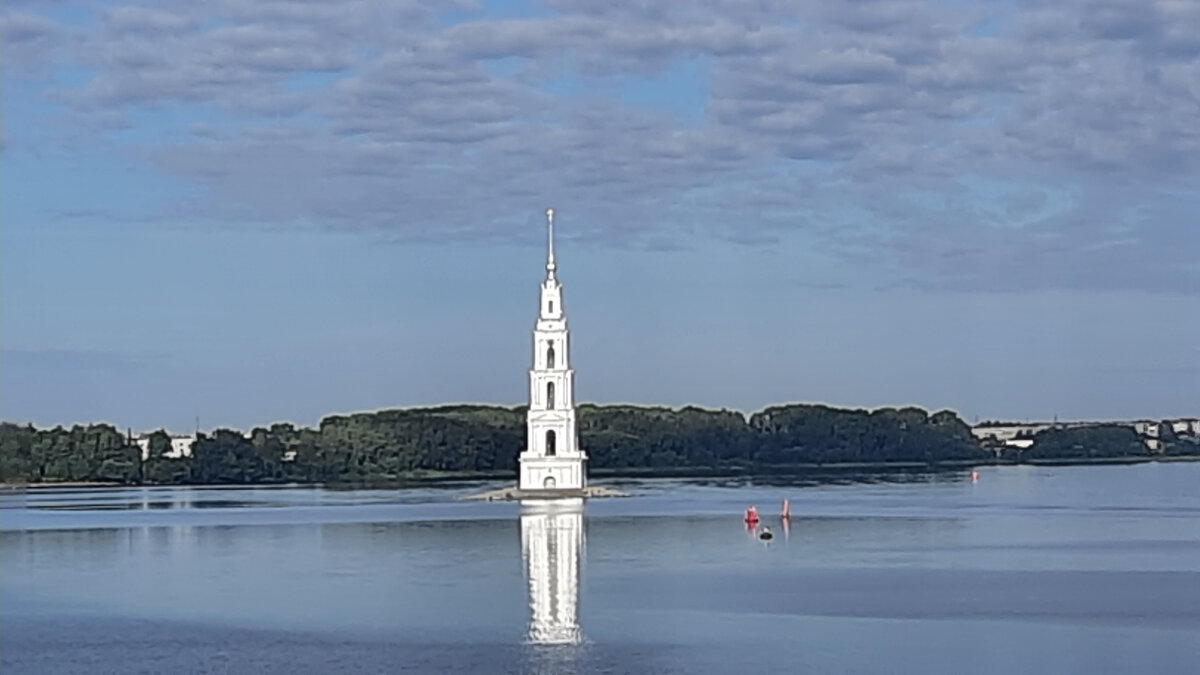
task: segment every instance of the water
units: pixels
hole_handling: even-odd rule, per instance
[[[459,496],[491,486],[483,483],[407,490],[337,491],[307,488],[151,488],[31,491],[4,495],[0,512],[0,670],[4,673],[375,673],[380,672],[637,673],[1191,673],[1200,672],[1200,464],[1149,464],[1132,466],[983,468],[976,483],[962,473],[808,481],[650,481],[626,483],[632,498],[549,505],[460,501]],[[777,536],[767,544],[745,531],[740,512],[754,502]],[[774,516],[783,497],[790,498],[793,516],[788,529]]]

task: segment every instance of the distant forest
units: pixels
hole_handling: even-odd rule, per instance
[[[315,429],[279,423],[244,433],[223,428],[198,437],[189,458],[171,459],[163,456],[170,448],[169,436],[160,430],[150,436],[150,457],[143,461],[139,448],[120,429],[108,424],[37,429],[32,426],[0,422],[0,480],[10,483],[80,481],[131,484],[229,484],[289,482],[367,484],[463,477],[515,476],[518,455],[525,445],[525,407],[461,405],[328,416]],[[732,410],[587,404],[578,407],[580,441],[590,457],[592,476],[726,474],[869,465],[926,466],[1032,460],[1088,460],[1149,457],[1146,447],[1131,428],[1114,425],[1047,430],[1036,435],[1033,446],[1025,451],[984,447],[973,437],[967,424],[951,411],[930,413],[915,407],[862,410],[813,405],[778,405],[747,416]],[[1184,442],[1166,445],[1165,454],[1200,454],[1200,445]]]

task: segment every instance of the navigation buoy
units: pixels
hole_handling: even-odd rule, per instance
[[[753,505],[747,508],[745,516],[745,522],[752,525],[759,522],[759,518],[756,507]]]
[[[782,503],[781,512],[781,518],[786,520],[786,519],[790,518],[790,505],[789,500],[785,498]]]
[[[979,479],[979,472],[976,470],[972,470],[970,474],[971,481],[976,483]]]
[[[769,528],[764,528],[763,532],[759,536],[760,539],[766,541],[772,539],[774,535]]]

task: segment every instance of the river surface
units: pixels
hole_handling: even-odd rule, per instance
[[[973,482],[968,472],[842,477],[832,480],[655,480],[615,483],[635,496],[564,503],[473,502],[459,498],[499,484],[477,483],[415,489],[342,491],[304,487],[228,488],[37,489],[0,496],[0,673],[712,673],[1200,673],[1200,463],[1080,467],[984,467]],[[774,537],[765,542],[742,523],[742,511],[756,503]],[[782,498],[790,499],[792,516],[787,528],[777,515]]]

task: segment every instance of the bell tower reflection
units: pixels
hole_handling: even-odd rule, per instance
[[[522,549],[531,615],[526,639],[533,644],[578,644],[581,640],[578,614],[580,573],[585,541],[583,499],[522,500],[520,520]]]

